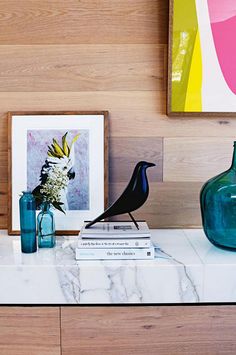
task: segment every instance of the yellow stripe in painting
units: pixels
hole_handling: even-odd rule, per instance
[[[173,112],[183,112],[185,109],[185,102],[190,69],[192,61],[192,57],[194,48],[196,35],[198,30],[198,24],[197,17],[195,0],[173,0],[173,30],[172,53],[172,79],[171,77],[172,84],[171,107]]]
[[[198,31],[196,35],[196,36],[193,53],[192,58],[191,66],[190,70],[188,83],[185,104],[185,111],[190,112],[201,112],[202,110],[202,99],[201,95],[202,81],[202,66],[201,49],[199,31]]]

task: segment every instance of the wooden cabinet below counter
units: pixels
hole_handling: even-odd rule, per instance
[[[0,307],[0,355],[102,355],[106,354],[117,355],[127,355],[131,354],[140,355],[226,355],[236,355],[236,342],[235,338],[236,326],[236,306],[230,305],[204,306],[172,305],[166,306],[90,306],[39,307],[29,306],[22,307],[6,306]]]

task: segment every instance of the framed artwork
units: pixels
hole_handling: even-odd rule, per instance
[[[59,192],[65,214],[58,210],[54,210],[57,234],[77,234],[85,220],[92,220],[107,208],[108,196],[108,111],[99,112],[8,112],[9,163],[8,222],[9,234],[20,234],[19,211],[19,199],[22,191],[28,190],[32,191],[37,187],[41,188],[46,180],[55,169],[66,172],[67,182]]]
[[[222,115],[235,116],[236,110],[236,44],[235,40],[236,26],[236,1],[232,0],[170,0],[169,33],[168,80],[168,98],[167,111],[169,115],[195,115],[199,116],[204,115]]]

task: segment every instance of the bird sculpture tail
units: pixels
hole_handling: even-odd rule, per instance
[[[97,218],[90,222],[86,224],[85,228],[88,229],[89,228],[96,223],[104,219],[103,214],[97,217]]]
[[[97,218],[90,222],[86,224],[85,228],[87,229],[91,227],[91,226],[104,219],[105,218],[107,217],[104,217],[104,212],[103,214],[97,217]],[[138,230],[139,230],[139,227],[137,222],[131,213],[132,212],[128,212],[129,215],[132,221]]]

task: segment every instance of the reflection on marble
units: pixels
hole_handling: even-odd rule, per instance
[[[55,258],[52,251],[49,250],[41,251],[31,254],[25,254],[21,253],[20,241],[18,237],[7,236],[6,232],[2,231],[0,233],[0,304],[16,304],[41,303],[45,304],[53,303],[57,304],[66,302],[61,287],[60,287],[58,275],[54,263]]]
[[[203,302],[236,302],[236,252],[220,249],[211,244],[204,234],[203,230],[184,230],[184,232],[192,246],[198,255],[204,266],[203,291]]]

